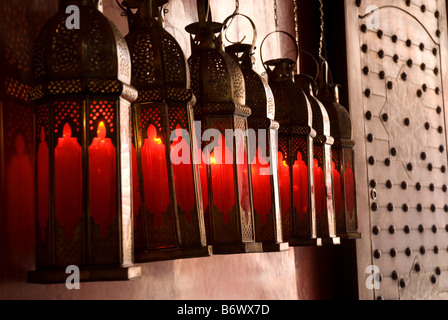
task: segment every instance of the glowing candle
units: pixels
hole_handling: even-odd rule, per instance
[[[154,215],[154,223],[157,228],[161,228],[163,224],[163,213],[167,211],[170,203],[170,196],[168,182],[168,178],[166,156],[166,148],[161,138],[157,137],[157,130],[152,124],[148,127],[147,136],[141,149],[141,155],[142,169],[144,177],[144,193],[145,205],[149,212]]]
[[[212,183],[214,204],[223,215],[223,220],[224,224],[229,224],[230,220],[230,213],[232,210],[235,203],[234,178],[233,164],[223,163],[225,152],[231,152],[226,145],[225,147],[225,140],[222,136],[219,139],[218,146],[214,148],[212,158],[215,157],[215,164],[211,164]]]
[[[297,160],[293,166],[293,188],[294,204],[295,208],[299,214],[300,219],[303,221],[305,220],[305,216],[307,212],[309,203],[308,194],[308,171],[307,167],[305,163],[302,158],[300,151],[297,156]]]
[[[281,152],[278,152],[278,161],[280,164],[278,169],[279,181],[280,203],[282,217],[282,221],[283,233],[286,240],[292,237],[291,230],[291,216],[290,212],[291,208],[290,169]]]
[[[318,164],[318,160],[314,158],[314,168],[315,190],[315,197],[316,213],[318,220],[321,220],[325,213],[326,207],[326,190],[324,174],[322,169]]]
[[[63,128],[63,134],[62,138],[58,138],[58,143],[55,149],[55,216],[58,222],[64,229],[65,236],[67,242],[71,242],[74,232],[74,228],[82,218],[82,152],[81,147],[78,143],[77,139],[71,137],[72,133],[70,125],[66,123]]]
[[[256,156],[251,165],[252,178],[253,184],[253,193],[254,207],[256,214],[260,215],[262,225],[266,225],[267,221],[267,216],[270,211],[272,206],[271,195],[271,175],[261,175],[260,172],[262,172],[263,168],[269,168],[270,164],[266,162],[268,161],[262,155],[262,151],[260,147],[258,147]],[[259,160],[261,156],[264,160],[262,165]]]
[[[105,124],[101,121],[98,126],[97,135],[93,140],[89,150],[89,173],[90,195],[90,213],[96,224],[100,225],[101,233],[102,237],[106,239],[108,236],[108,228],[112,223],[117,214],[116,165],[116,149],[113,145],[110,138],[106,138],[107,133]]]
[[[335,210],[336,216],[343,216],[344,212],[342,206],[341,182],[341,177],[339,172],[336,167],[334,160],[332,163],[333,180],[334,192],[334,196]]]
[[[42,125],[40,136],[40,141],[37,154],[37,180],[38,184],[37,193],[37,198],[38,204],[37,208],[38,212],[38,219],[41,235],[42,244],[45,240],[45,236],[46,234],[45,230],[47,226],[49,217],[49,152],[47,143],[45,140],[45,129]]]
[[[183,160],[178,164],[172,164],[176,198],[178,205],[185,214],[185,217],[188,223],[191,223],[192,213],[195,203],[195,198],[194,189],[191,187],[194,185],[193,174],[193,169],[191,163],[190,147],[185,139],[183,139],[181,127],[178,124],[175,131],[176,135],[176,138],[171,145],[171,158],[176,157],[187,160],[185,164]],[[180,151],[182,154],[173,154],[173,146],[178,146]],[[184,151],[188,153],[188,155],[183,154]]]
[[[345,182],[345,189],[344,187],[346,207],[350,217],[350,219],[353,219],[355,214],[355,194],[354,179],[354,175],[351,166],[351,164],[348,160],[346,163],[344,178]]]

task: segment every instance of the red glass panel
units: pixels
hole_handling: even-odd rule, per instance
[[[237,164],[238,188],[240,205],[244,213],[244,221],[247,222],[249,221],[250,205],[250,198],[249,175],[248,171],[249,167],[246,146],[244,138],[244,133],[241,131],[236,131]]]
[[[144,185],[143,186],[145,205],[149,212],[154,215],[154,222],[157,228],[161,228],[163,224],[163,213],[166,212],[170,203],[170,195],[169,191],[165,144],[163,143],[162,139],[157,136],[156,128],[152,124],[148,126],[147,136],[141,149],[141,159]]]
[[[334,190],[334,194],[335,212],[337,217],[339,217],[344,214],[343,210],[342,209],[342,203],[341,182],[341,177],[339,172],[336,167],[334,160],[332,163],[333,181]]]
[[[96,224],[100,225],[101,235],[104,239],[108,237],[108,229],[116,216],[117,212],[116,166],[116,149],[113,145],[110,138],[106,138],[106,125],[101,121],[98,126],[97,131],[97,137],[94,138],[89,149],[89,175],[90,197],[90,214]]]
[[[290,175],[290,171],[289,167],[287,163],[283,158],[282,152],[278,152],[278,158],[279,168],[278,172],[279,178],[279,183],[280,201],[283,225],[285,227],[290,225],[290,218],[288,213],[291,208],[291,194]],[[286,231],[284,235],[288,234]]]
[[[309,204],[308,195],[309,192],[308,187],[308,170],[306,164],[302,159],[302,153],[298,152],[297,159],[293,166],[293,193],[294,205],[295,209],[299,214],[300,220],[304,221],[308,208]]]
[[[227,225],[230,221],[230,213],[235,203],[234,177],[233,164],[229,164],[225,163],[225,154],[231,154],[231,152],[225,144],[225,139],[221,134],[217,145],[214,149],[213,153],[211,156],[211,170],[213,194],[213,199],[214,205],[216,205],[219,211],[223,213],[223,222]]]
[[[263,157],[261,148],[258,146],[256,156],[251,165],[252,178],[253,186],[253,192],[254,208],[256,213],[261,216],[261,221],[262,225],[266,225],[267,221],[267,216],[270,211],[272,206],[271,191],[271,175],[259,174],[264,173],[269,169],[270,165],[265,157]],[[261,161],[258,159],[264,159]]]
[[[45,140],[46,136],[45,129],[42,125],[40,133],[40,141],[38,146],[37,159],[37,202],[38,218],[39,228],[41,228],[41,239],[42,243],[45,242],[45,234],[46,236],[45,228],[47,227],[49,216],[49,152],[47,143]]]
[[[355,197],[354,176],[351,164],[349,161],[346,162],[344,178],[345,182],[345,189],[344,187],[345,194],[346,208],[350,216],[350,220],[354,218],[355,204]]]
[[[55,216],[61,226],[64,227],[66,241],[70,243],[73,237],[74,228],[82,217],[82,151],[81,147],[78,143],[77,139],[72,137],[72,129],[67,122],[63,128],[63,136],[58,141],[55,151]]]
[[[314,158],[314,165],[315,193],[315,197],[316,213],[318,220],[320,220],[324,217],[326,208],[325,202],[326,200],[326,190],[324,173],[322,169],[318,164],[318,160]]]
[[[188,223],[191,223],[192,213],[195,203],[195,195],[193,173],[193,169],[191,161],[191,151],[189,142],[182,137],[182,130],[179,124],[175,129],[176,138],[171,145],[171,160],[173,161],[175,157],[180,163],[176,164],[172,164],[177,204],[185,214],[186,219]]]
[[[141,202],[140,194],[139,189],[138,168],[137,155],[134,145],[132,145],[132,173],[133,195],[133,213],[134,229],[136,225],[137,218],[140,212]]]

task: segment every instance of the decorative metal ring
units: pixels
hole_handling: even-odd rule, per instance
[[[250,53],[254,52],[257,39],[257,31],[256,26],[252,19],[249,17],[245,15],[238,12],[234,12],[234,13],[225,19],[223,23],[224,26],[223,31],[225,30],[225,37],[230,43],[235,44],[242,44],[242,43],[246,37],[246,36],[241,40],[237,42],[233,42],[228,39],[227,37],[227,33],[229,26],[230,28],[231,23],[236,16],[241,16],[247,19],[250,23],[253,29],[253,37],[251,49]],[[230,19],[230,23],[228,26],[227,24]]]
[[[297,61],[299,57],[299,48],[297,43],[294,37],[289,33],[285,31],[280,30],[276,30],[266,35],[266,36],[263,40],[260,47],[260,56],[262,64],[266,71],[268,71],[265,62],[263,58],[263,53],[262,49],[265,42],[267,38],[276,33],[279,33],[287,35],[292,41],[294,44],[296,53],[296,57],[294,61]]]

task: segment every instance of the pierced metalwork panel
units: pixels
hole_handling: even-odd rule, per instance
[[[446,1],[413,0],[407,1],[362,0],[345,2],[358,13],[358,24],[351,29],[358,28],[360,67],[362,90],[362,104],[364,119],[364,135],[365,155],[367,171],[370,213],[369,222],[370,233],[365,234],[365,241],[371,241],[371,264],[378,266],[381,278],[380,288],[374,290],[374,299],[407,299],[448,298],[448,202],[447,186],[448,182],[444,106],[442,91],[441,56],[441,13]],[[377,10],[370,14],[367,8],[373,4]],[[379,24],[375,26],[374,14]],[[361,211],[367,216],[366,207]],[[361,279],[360,286],[366,281]]]

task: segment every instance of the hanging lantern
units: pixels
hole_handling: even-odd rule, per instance
[[[130,85],[131,75],[129,51],[125,41],[118,30],[102,13],[101,1],[73,0],[60,0],[59,10],[42,29],[36,43],[34,54],[34,71],[36,84],[30,95],[37,105],[36,127],[37,195],[37,269],[28,274],[28,281],[35,283],[65,282],[68,275],[64,272],[67,266],[74,265],[80,267],[80,281],[117,280],[133,279],[140,276],[141,268],[133,266],[133,243],[131,197],[130,103],[137,98],[137,91]],[[67,29],[66,22],[68,16],[65,12],[68,5],[75,5],[79,8],[81,29]]]
[[[346,109],[339,102],[339,90],[338,85],[334,85],[329,74],[328,63],[324,60],[320,65],[319,88],[318,97],[325,107],[329,115],[330,119],[331,135],[334,139],[334,144],[332,148],[334,196],[337,235],[342,238],[355,239],[361,238],[361,234],[357,231],[358,229],[356,199],[354,159],[354,148],[355,144],[352,138],[352,130],[350,116]]]
[[[315,201],[313,140],[316,136],[316,132],[313,128],[313,116],[311,104],[305,94],[293,81],[293,73],[296,62],[290,59],[283,58],[269,61],[263,63],[267,71],[270,86],[274,95],[276,108],[276,118],[279,123],[278,155],[280,199],[282,216],[283,238],[288,241],[290,246],[315,245],[321,245],[321,239],[317,237]],[[297,45],[294,39],[289,33],[282,31],[274,31],[266,36],[262,44],[271,35],[275,33],[284,33],[294,42],[297,53],[298,51]]]
[[[254,130],[250,146],[250,158],[252,178],[255,227],[256,241],[263,243],[263,252],[279,251],[288,250],[289,246],[287,242],[283,242],[280,206],[280,198],[278,184],[278,132],[279,124],[275,120],[275,103],[273,94],[266,80],[253,70],[253,57],[256,40],[256,28],[252,20],[248,17],[239,13],[231,16],[224,21],[224,25],[237,15],[243,16],[249,20],[254,30],[254,37],[252,45],[240,43],[236,43],[226,47],[226,52],[230,55],[240,64],[245,79],[246,103],[251,109],[252,113],[248,120],[248,128]]]
[[[134,155],[134,194],[135,238],[135,261],[139,262],[205,256],[211,255],[211,246],[207,246],[206,240],[198,166],[195,157],[194,139],[192,106],[194,103],[192,91],[187,88],[188,77],[184,55],[178,43],[163,27],[160,7],[167,3],[167,0],[146,0],[142,1],[127,1],[128,8],[127,13],[130,23],[130,32],[126,37],[132,60],[132,84],[139,92],[139,97],[133,105],[134,137],[135,144]],[[136,13],[132,13],[131,9],[139,9]]]
[[[336,235],[336,225],[334,207],[332,160],[332,147],[334,140],[330,133],[330,120],[327,111],[323,105],[314,95],[313,91],[315,84],[313,78],[307,75],[297,74],[294,81],[305,94],[311,105],[313,117],[313,127],[316,131],[316,136],[314,139],[314,162],[313,166],[314,170],[315,201],[316,207],[317,229],[317,235],[324,242],[329,242],[333,244],[340,244],[340,240]]]
[[[187,26],[186,30],[191,34],[192,54],[188,61],[190,68],[193,92],[197,99],[197,103],[194,108],[195,117],[201,124],[197,131],[202,133],[203,148],[201,158],[200,172],[208,240],[213,246],[213,252],[222,254],[233,253],[256,252],[262,251],[261,243],[255,241],[255,236],[250,165],[248,157],[247,124],[247,118],[251,113],[250,108],[245,105],[246,98],[245,94],[244,77],[237,62],[224,52],[219,34],[224,26],[219,23],[211,22],[211,16],[208,0],[197,0],[199,22]]]

